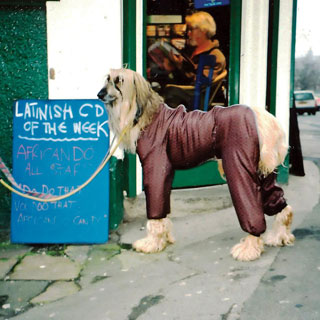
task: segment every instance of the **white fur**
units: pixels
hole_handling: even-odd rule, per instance
[[[284,161],[287,154],[288,146],[285,133],[280,124],[275,117],[264,109],[252,107],[255,112],[258,130],[260,149],[260,154],[259,169],[260,173],[266,176],[275,170],[279,165],[283,164]]]
[[[260,237],[256,237],[252,235],[248,235],[248,236],[240,240],[240,243],[236,244],[231,250],[231,252],[230,252],[234,259],[241,261],[250,261],[255,260],[260,257],[263,251],[264,251],[264,247],[262,239]]]
[[[148,220],[147,225],[147,237],[136,241],[133,243],[133,247],[136,251],[146,253],[153,253],[161,251],[165,249],[169,244],[174,244],[175,240],[172,234],[172,221],[168,218],[162,218],[164,219],[152,220]]]
[[[291,233],[290,228],[292,223],[293,215],[291,206],[288,205],[278,214],[276,216],[271,230],[263,234],[262,238],[265,244],[269,246],[284,246],[293,245],[295,238],[293,234]]]

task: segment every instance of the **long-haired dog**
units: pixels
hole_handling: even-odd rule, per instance
[[[124,128],[128,128],[121,143],[122,148],[132,153],[137,152],[142,162],[144,190],[146,194],[147,210],[147,237],[133,243],[133,247],[138,251],[148,253],[161,251],[169,244],[175,242],[172,232],[172,223],[167,216],[170,212],[170,192],[175,169],[191,168],[210,159],[221,159],[225,175],[236,212],[242,229],[249,234],[231,249],[232,256],[236,259],[246,261],[257,259],[264,250],[264,244],[275,246],[291,245],[294,241],[294,237],[290,230],[293,215],[292,210],[283,197],[283,191],[276,183],[276,167],[284,162],[288,147],[284,133],[275,117],[263,109],[257,109],[239,105],[228,107],[215,107],[210,112],[195,111],[187,113],[183,106],[173,109],[166,105],[163,100],[143,77],[136,72],[126,69],[112,69],[98,96],[105,104],[109,114],[110,126],[115,136],[119,137]],[[264,214],[276,216],[272,229],[265,233],[266,225]]]

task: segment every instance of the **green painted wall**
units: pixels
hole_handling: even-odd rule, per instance
[[[47,60],[46,19],[46,10],[44,2],[36,6],[0,6],[0,111],[0,140],[1,142],[0,155],[11,169],[12,162],[11,158],[12,138],[12,132],[13,102],[17,99],[26,99],[30,98],[39,99],[48,99]],[[7,228],[10,222],[10,194],[1,186],[0,193],[0,229]]]

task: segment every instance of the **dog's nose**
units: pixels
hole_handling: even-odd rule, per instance
[[[103,100],[105,96],[107,93],[106,88],[102,88],[97,95],[100,100]]]

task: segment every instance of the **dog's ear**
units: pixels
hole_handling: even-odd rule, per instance
[[[150,97],[150,93],[151,87],[150,85],[142,76],[135,72],[133,80],[135,89],[135,94],[136,112],[134,120],[134,125],[138,124],[139,119],[142,115],[144,111],[145,106],[147,105],[148,99]]]
[[[134,126],[138,123],[139,119],[142,115],[143,113],[143,109],[141,105],[139,105],[138,101],[137,104],[137,109],[133,123],[133,127]]]

